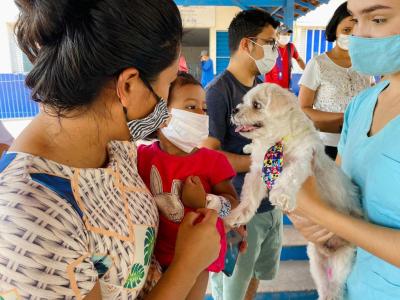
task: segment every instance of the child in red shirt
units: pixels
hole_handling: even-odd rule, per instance
[[[180,73],[171,86],[168,102],[171,115],[168,125],[157,132],[159,141],[149,145],[141,145],[138,149],[138,166],[139,172],[145,183],[153,193],[160,213],[160,222],[155,251],[155,255],[163,269],[167,268],[173,259],[177,234],[180,222],[186,212],[204,207],[216,209],[221,217],[225,217],[238,203],[237,196],[233,186],[229,180],[235,176],[235,172],[224,155],[218,152],[204,148],[197,148],[204,139],[208,137],[208,119],[205,106],[205,93],[200,84],[190,74]],[[219,257],[210,267],[199,276],[187,299],[203,299],[206,291],[208,280],[208,271],[219,272],[223,270],[226,250],[226,238],[223,220],[218,219],[217,226],[221,236],[221,248]]]

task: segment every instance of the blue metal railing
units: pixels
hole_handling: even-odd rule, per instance
[[[25,85],[25,75],[21,74],[0,74],[0,119],[27,118],[31,118],[38,114],[39,110],[38,104],[31,99],[30,95],[30,91]]]

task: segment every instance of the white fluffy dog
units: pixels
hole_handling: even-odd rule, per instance
[[[284,211],[291,212],[296,206],[296,195],[304,182],[310,175],[315,175],[320,193],[324,199],[341,212],[358,216],[362,215],[360,207],[358,190],[341,170],[324,152],[324,146],[312,122],[301,110],[294,95],[288,91],[274,84],[263,84],[257,86],[246,94],[242,103],[237,106],[233,113],[232,120],[240,134],[252,140],[252,144],[244,150],[251,154],[252,162],[250,172],[246,175],[241,197],[241,203],[232,213],[229,219],[229,223],[244,224],[248,222],[255,213],[262,199],[268,195],[268,190],[262,176],[263,165],[266,152],[273,146],[280,142],[283,148],[283,166],[281,174],[277,177],[269,194],[269,198],[272,204],[278,206]],[[324,246],[318,246],[309,242],[308,251],[312,275],[316,283],[320,299],[326,300],[343,298],[343,286],[352,267],[356,248],[333,236]]]

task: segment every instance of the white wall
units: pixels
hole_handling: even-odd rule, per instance
[[[0,3],[0,73],[12,73],[12,62],[10,46],[10,25],[16,21],[18,13],[18,9],[15,5],[13,0],[1,0]]]
[[[6,119],[2,120],[1,120],[4,125],[14,138],[18,137],[18,136],[32,120],[33,119],[14,119],[12,120]]]

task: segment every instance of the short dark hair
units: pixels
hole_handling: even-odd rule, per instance
[[[173,90],[179,87],[185,86],[188,85],[193,85],[202,87],[201,83],[190,74],[182,71],[179,71],[176,79],[171,83],[169,91],[169,96],[167,102],[168,106],[169,105],[171,100]]]
[[[182,23],[179,11],[173,0],[104,0],[100,1],[84,0],[14,0],[20,11],[20,13],[15,29],[19,45],[35,66],[27,76],[26,81],[27,86],[32,89],[32,99],[51,107],[60,115],[64,112],[89,105],[99,94],[106,82],[118,77],[123,70],[130,67],[138,68],[141,79],[153,82],[163,70],[170,66],[178,56],[182,38]]]
[[[231,23],[229,27],[229,47],[231,54],[237,51],[240,43],[243,38],[248,37],[254,37],[258,35],[266,26],[271,25],[275,29],[281,24],[273,18],[269,13],[259,9],[251,9],[242,11],[235,16]]]
[[[336,34],[338,26],[344,19],[350,16],[351,16],[347,8],[347,1],[346,1],[337,8],[329,22],[326,28],[326,39],[330,42],[335,42],[337,38]]]

